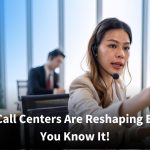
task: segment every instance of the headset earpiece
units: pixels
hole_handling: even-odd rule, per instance
[[[97,46],[98,45],[94,44],[93,43],[92,50],[94,57],[98,56],[97,55]]]

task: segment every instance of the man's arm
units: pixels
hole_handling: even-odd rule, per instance
[[[37,70],[31,69],[29,73],[28,80],[28,95],[32,95],[45,94],[53,94],[53,90],[48,90],[40,86],[39,81],[38,75],[36,71]]]

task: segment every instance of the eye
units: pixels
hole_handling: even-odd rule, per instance
[[[125,52],[126,51],[130,50],[130,48],[131,47],[127,46],[125,47],[124,48]]]
[[[115,44],[109,44],[108,47],[113,48],[117,48],[117,45]]]

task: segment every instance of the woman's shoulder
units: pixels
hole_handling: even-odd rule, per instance
[[[98,102],[100,101],[99,98],[98,94],[90,78],[90,76],[88,72],[87,72],[84,74],[79,76],[75,79],[72,82],[69,89],[69,93],[70,97],[69,102],[72,103],[76,103],[76,102],[81,100],[84,99],[84,100],[93,99],[97,101]],[[78,97],[79,98],[74,98],[74,97]]]
[[[84,86],[85,88],[85,86],[92,87],[93,87],[93,85],[90,79],[89,73],[87,72],[79,76],[73,80],[70,86],[70,89],[75,88],[79,88]]]

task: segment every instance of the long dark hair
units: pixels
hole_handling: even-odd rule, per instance
[[[122,29],[128,34],[130,42],[131,45],[132,41],[132,33],[130,27],[124,22],[116,18],[108,18],[103,20],[96,26],[96,27],[90,39],[88,44],[87,57],[87,62],[90,74],[91,80],[94,86],[98,93],[100,100],[101,98],[101,103],[102,107],[105,107],[109,104],[104,103],[106,102],[105,98],[106,99],[108,95],[107,91],[107,87],[102,77],[102,75],[100,71],[95,57],[95,53],[97,53],[98,46],[99,46],[101,42],[104,37],[105,33],[109,31],[109,30],[116,29]]]

